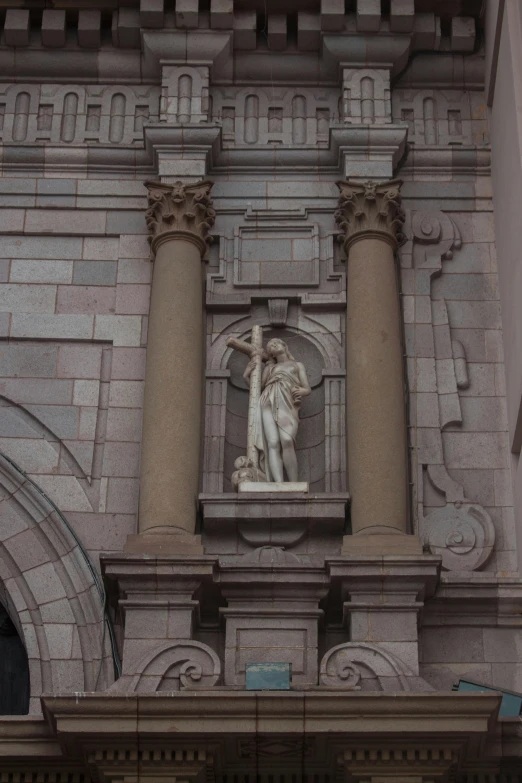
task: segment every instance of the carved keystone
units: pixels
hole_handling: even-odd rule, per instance
[[[213,183],[204,181],[193,184],[183,184],[180,180],[172,185],[148,180],[145,185],[148,189],[148,208],[145,214],[146,223],[150,233],[149,241],[155,254],[159,244],[176,236],[196,242],[202,254],[211,238],[209,232],[214,224],[216,215],[210,193]]]
[[[383,183],[377,183],[370,181],[363,183],[348,180],[337,183],[340,190],[339,207],[335,214],[335,220],[342,232],[339,237],[347,254],[352,244],[360,239],[373,237],[387,241],[394,248],[400,244],[403,238],[402,229],[405,218],[401,205],[400,187],[403,183],[399,180],[393,180]]]

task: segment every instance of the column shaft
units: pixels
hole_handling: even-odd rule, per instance
[[[393,250],[389,243],[378,238],[361,238],[351,246],[348,259],[346,350],[347,384],[346,416],[349,487],[352,497],[351,516],[353,533],[376,526],[406,531],[407,517],[407,458],[401,319]]]
[[[194,533],[199,478],[203,371],[203,327],[201,253],[197,244],[187,239],[173,237],[161,243],[156,252],[151,298],[145,388],[139,516],[141,532],[170,533],[172,528]]]
[[[348,481],[351,498],[352,536],[345,537],[343,552],[347,554],[369,548],[382,553],[389,551],[416,551],[419,547],[418,541],[404,535],[408,529],[408,464],[401,312],[394,252],[398,245],[404,218],[400,203],[400,181],[363,183],[346,181],[339,183],[341,194],[336,220],[340,227],[348,260],[347,273],[346,371],[347,375],[346,421]]]
[[[149,195],[146,219],[151,235],[152,252],[155,256],[149,321],[143,425],[139,515],[139,536],[129,537],[127,551],[167,552],[171,544],[177,552],[180,547],[200,547],[194,538],[199,484],[203,383],[204,338],[203,333],[203,287],[201,261],[205,249],[208,232],[213,224],[215,215],[210,197],[211,182],[202,182],[192,185],[148,182]]]

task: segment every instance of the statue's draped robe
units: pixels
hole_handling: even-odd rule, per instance
[[[255,445],[260,455],[260,468],[265,473],[267,482],[273,480],[270,471],[268,456],[268,448],[263,425],[262,414],[263,408],[269,405],[275,422],[279,430],[288,434],[292,439],[295,445],[299,420],[298,411],[298,406],[292,398],[292,390],[299,386],[296,363],[292,363],[291,367],[275,364],[269,368],[269,373],[258,403],[255,427]]]

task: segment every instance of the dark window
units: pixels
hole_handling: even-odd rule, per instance
[[[15,627],[4,607],[0,603],[0,715],[22,715],[28,713],[29,703],[29,673],[27,653]]]

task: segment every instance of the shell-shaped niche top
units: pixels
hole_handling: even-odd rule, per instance
[[[255,563],[263,566],[282,565],[302,565],[301,560],[295,555],[286,551],[281,547],[263,546],[257,548],[252,552],[243,557],[243,562]]]

